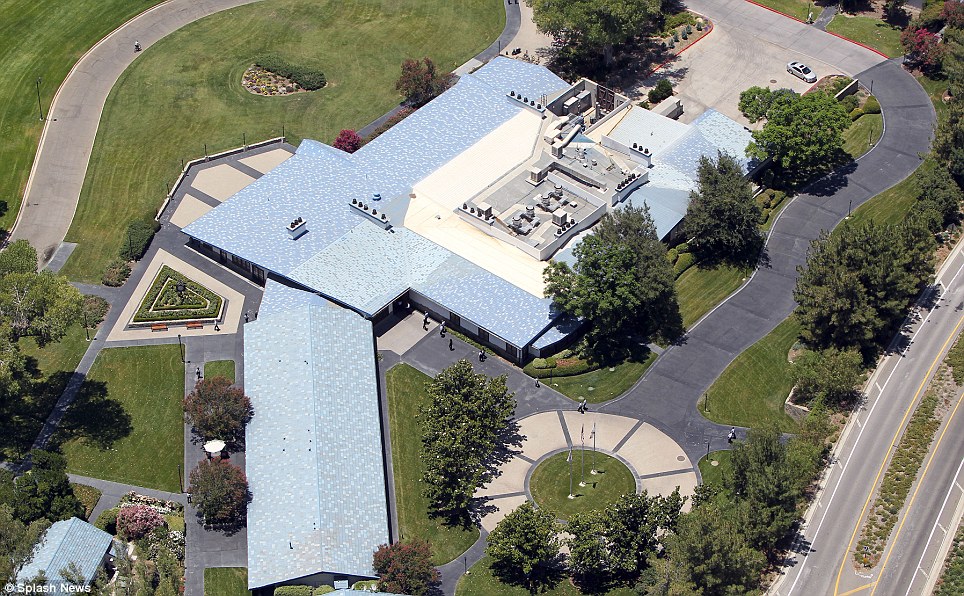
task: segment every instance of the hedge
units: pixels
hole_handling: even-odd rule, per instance
[[[313,596],[318,596],[334,592],[336,590],[331,586],[323,585],[316,588],[312,591]]]
[[[857,108],[859,103],[859,100],[856,95],[848,95],[840,100],[839,102],[844,109],[848,112],[850,112]]]
[[[105,318],[110,306],[109,302],[105,299],[99,296],[93,295],[85,295],[82,310],[84,318],[84,322],[89,328],[93,328],[100,324]]]
[[[283,77],[290,79],[306,90],[316,90],[326,86],[326,77],[320,70],[299,66],[293,65],[283,58],[275,54],[265,54],[256,58],[255,65]]]
[[[690,248],[688,244],[689,243],[684,242],[679,244],[675,247],[675,248],[680,255],[690,252]]]
[[[135,315],[133,322],[145,322],[183,320],[214,318],[219,314],[222,303],[222,298],[204,287],[169,267],[164,265],[160,270]],[[207,299],[209,303],[208,308],[168,308],[159,311],[151,309],[163,292],[172,290],[177,281],[182,281],[188,290]]]
[[[102,276],[102,283],[107,286],[114,287],[119,287],[125,282],[131,273],[131,269],[127,261],[121,258],[116,258],[109,262]]]
[[[675,264],[678,258],[679,254],[675,248],[672,248],[667,251],[667,258],[671,264]]]
[[[94,523],[94,526],[112,535],[116,535],[116,522],[119,511],[119,506],[106,510],[101,513]]]
[[[857,108],[850,112],[850,117],[851,121],[855,121],[865,114],[865,113],[861,108]]]
[[[654,88],[649,91],[647,98],[650,103],[656,104],[673,95],[673,84],[667,79],[660,79]]]
[[[154,220],[138,219],[130,222],[127,229],[127,236],[124,243],[119,250],[119,256],[131,260],[139,260],[145,253],[154,235],[160,228],[160,224]]]
[[[584,360],[578,360],[576,363],[560,367],[537,369],[531,363],[524,368],[524,372],[530,376],[535,378],[564,377],[587,373],[599,369],[599,365],[594,364]]]
[[[685,271],[689,268],[694,265],[696,261],[695,256],[691,253],[682,253],[674,266],[675,274],[677,278]]]
[[[881,108],[879,102],[875,96],[870,96],[866,101],[862,107],[863,112],[867,114],[877,114],[881,113]]]
[[[273,592],[274,596],[312,596],[312,587],[305,585],[283,585],[275,588]]]

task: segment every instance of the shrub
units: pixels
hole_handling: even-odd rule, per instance
[[[287,585],[276,587],[273,592],[274,596],[312,596],[312,587],[305,585]]]
[[[113,535],[117,534],[117,517],[120,509],[116,507],[102,511],[94,523],[94,526],[108,533]]]
[[[691,253],[685,253],[680,255],[680,256],[674,267],[674,270],[677,278],[687,269],[695,264],[695,256]]]
[[[426,57],[422,60],[406,59],[401,66],[401,74],[396,83],[396,89],[403,94],[410,105],[418,107],[432,100],[446,90],[454,80],[454,76],[450,73],[444,73],[438,72],[434,63],[430,58]]]
[[[133,318],[134,322],[145,322],[213,318],[221,311],[222,301],[221,297],[164,264],[160,270]],[[184,283],[186,290],[184,300],[177,295],[176,285],[179,281]],[[198,300],[189,304],[188,300]],[[208,304],[203,304],[202,300],[207,300]]]
[[[673,84],[667,79],[660,79],[654,88],[649,91],[647,96],[649,103],[656,104],[673,95]]]
[[[832,80],[827,89],[827,93],[834,96],[848,86],[853,81],[850,77],[840,76],[835,76]]]
[[[376,128],[368,138],[363,142],[367,143],[370,142],[382,134],[390,129],[409,115],[414,112],[414,109],[410,107],[402,107],[398,112]]]
[[[362,146],[363,142],[357,132],[351,129],[343,129],[338,135],[334,142],[333,147],[352,154]]]
[[[865,114],[863,113],[865,113],[861,108],[857,108],[850,112],[850,117],[852,121],[855,121]]]
[[[336,591],[332,586],[324,585],[321,586],[317,587],[312,591],[312,596],[318,596]]]
[[[131,221],[128,226],[125,241],[119,250],[119,256],[131,260],[139,260],[145,253],[154,235],[160,228],[159,223],[152,219],[137,219]]]
[[[255,64],[269,71],[293,81],[306,90],[316,90],[326,86],[326,79],[324,74],[319,70],[301,66],[296,66],[291,64],[286,60],[275,54],[265,54],[256,59]]]
[[[675,264],[676,260],[677,260],[679,255],[678,251],[674,248],[667,250],[667,258],[671,264]]]
[[[858,98],[854,95],[848,95],[840,100],[841,105],[847,112],[851,112],[858,107],[859,102]]]
[[[395,594],[410,594],[414,596],[420,596],[428,593],[432,586],[438,582],[439,574],[431,562],[432,550],[429,543],[420,539],[412,539],[389,545],[381,544],[373,556],[373,567],[379,578],[378,589]]]
[[[126,540],[136,540],[145,536],[165,523],[163,516],[151,507],[144,505],[134,505],[121,508],[117,516],[117,530]]]
[[[684,10],[675,14],[665,16],[664,23],[662,31],[664,36],[667,36],[678,28],[685,25],[697,25],[697,27],[701,26],[700,23],[692,13]]]
[[[543,358],[535,358],[533,361],[532,366],[537,369],[548,369],[549,365],[547,359]]]
[[[690,252],[690,248],[688,244],[689,243],[684,242],[679,244],[675,247],[675,248],[677,252],[681,255]]]
[[[90,328],[95,327],[103,321],[109,309],[110,305],[104,298],[94,295],[85,295],[83,303],[83,314],[85,322]]]
[[[869,96],[865,102],[862,108],[863,112],[869,114],[877,114],[881,113],[881,108],[878,100],[873,96]]]
[[[109,262],[102,276],[102,283],[107,286],[118,287],[124,283],[131,273],[131,269],[127,261],[121,258],[116,258]]]

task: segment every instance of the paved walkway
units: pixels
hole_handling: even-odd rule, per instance
[[[813,26],[818,29],[826,31],[826,29],[830,22],[839,11],[839,4],[829,4],[831,5],[824,6],[820,16],[814,21]]]
[[[67,233],[77,206],[102,111],[108,95],[119,77],[138,55],[133,52],[133,44],[136,39],[145,50],[159,40],[185,25],[216,12],[250,3],[257,0],[169,0],[139,15],[121,26],[95,45],[76,63],[55,95],[49,108],[37,152],[26,186],[21,209],[11,231],[11,240],[27,238],[38,251],[41,267],[50,260]]]
[[[68,473],[69,482],[90,486],[100,490],[102,494],[89,519],[92,524],[103,511],[116,506],[122,497],[132,491],[154,498],[186,504],[186,499],[183,494],[171,493],[148,488],[114,482],[88,477]]]

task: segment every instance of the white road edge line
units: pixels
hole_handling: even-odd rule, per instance
[[[964,457],[961,462],[954,476],[954,481],[947,492],[937,516],[937,520],[928,537],[921,555],[918,565],[918,571],[929,578],[922,568],[923,561],[932,539],[936,528],[941,526],[939,522],[955,485],[959,486],[956,480],[964,466]],[[907,589],[905,596],[909,595],[914,584],[917,573],[916,571]],[[947,532],[942,528],[946,537]]]

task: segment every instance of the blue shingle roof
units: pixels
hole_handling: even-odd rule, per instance
[[[64,572],[72,563],[76,566],[87,585],[93,580],[105,556],[112,547],[112,539],[111,535],[77,518],[59,521],[51,525],[40,544],[35,547],[32,560],[20,570],[17,577],[19,582],[27,582],[43,571],[47,579],[47,585],[56,586],[59,594]]]
[[[372,552],[381,544],[388,542],[388,517],[372,324],[350,310],[312,304],[313,298],[305,297],[305,302],[285,310],[280,299],[270,303],[257,320],[245,325],[245,389],[256,413],[246,430],[246,469],[253,498],[248,508],[248,582],[251,589],[321,572],[372,577]],[[270,290],[278,296],[295,290],[280,291],[275,283]]]

